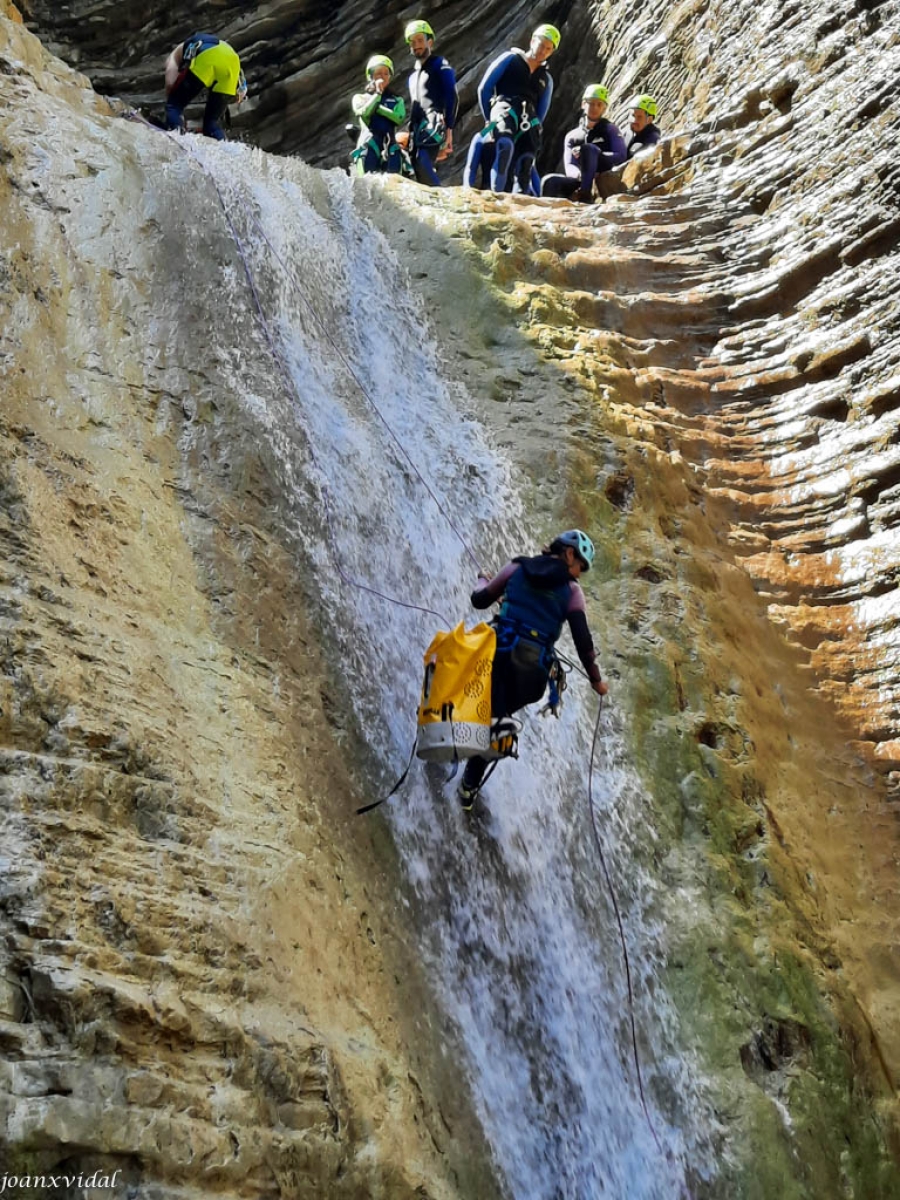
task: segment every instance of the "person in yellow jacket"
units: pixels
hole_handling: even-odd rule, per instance
[[[209,89],[203,121],[203,135],[225,141],[225,133],[220,122],[230,102],[240,104],[247,95],[247,87],[238,54],[229,44],[210,34],[195,33],[175,47],[168,58],[165,66],[166,105],[166,129],[183,129],[185,109],[205,88]]]

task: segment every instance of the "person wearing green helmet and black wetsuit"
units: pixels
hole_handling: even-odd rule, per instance
[[[527,51],[514,48],[498,56],[488,67],[478,87],[478,101],[487,124],[471,143],[464,179],[472,187],[486,160],[490,162],[490,187],[493,192],[505,192],[511,171],[515,189],[525,193],[538,194],[539,182],[532,179],[534,163],[540,147],[541,131],[553,96],[553,80],[546,63],[560,45],[561,33],[554,25],[542,24],[535,28]]]
[[[543,697],[555,660],[553,648],[567,621],[579,657],[595,693],[605,696],[608,686],[602,681],[586,616],[584,595],[577,579],[590,568],[594,558],[593,543],[581,530],[573,529],[559,535],[535,557],[517,556],[490,580],[479,575],[479,584],[470,597],[474,608],[485,609],[503,598],[496,624],[497,644],[492,670],[491,693],[493,720],[506,717]],[[489,764],[483,757],[469,758],[457,794],[465,809],[472,807]]]
[[[609,98],[608,88],[601,84],[590,84],[585,89],[582,99],[582,114],[578,127],[567,133],[564,142],[564,174],[545,175],[541,182],[541,195],[545,197],[564,197],[587,203],[593,200],[594,177],[626,161],[626,145],[617,127],[605,117]]]
[[[407,24],[404,31],[405,39],[415,60],[415,68],[409,78],[410,106],[409,154],[418,181],[428,186],[442,186],[435,165],[451,154],[453,147],[453,132],[459,105],[455,73],[445,58],[433,52],[435,34],[429,22],[415,19]]]
[[[633,108],[631,125],[632,135],[627,146],[627,153],[629,160],[648,151],[659,142],[661,134],[655,122],[658,110],[657,102],[652,96],[645,94],[639,96]]]

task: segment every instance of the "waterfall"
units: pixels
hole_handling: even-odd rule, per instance
[[[591,827],[586,780],[597,698],[574,677],[559,722],[527,713],[518,761],[503,762],[487,786],[487,813],[463,814],[444,770],[417,764],[400,795],[368,820],[389,822],[408,881],[400,901],[411,908],[434,989],[464,1053],[478,1110],[508,1192],[516,1200],[668,1200],[687,1191],[686,1164],[697,1178],[715,1173],[701,1079],[678,1045],[675,1014],[657,976],[666,938],[655,902],[660,885],[633,853],[636,840],[648,844],[640,782],[628,763],[612,697],[603,722],[593,782],[596,819],[624,916],[649,1117],[643,1111],[635,1074],[621,946]],[[320,601],[320,620],[362,742],[348,740],[346,752],[367,764],[373,799],[401,772],[413,737],[422,652],[441,621],[475,620],[467,598],[476,578],[469,548],[483,565],[497,569],[509,554],[538,549],[524,485],[477,419],[465,388],[445,375],[431,328],[438,314],[423,313],[408,289],[402,247],[392,246],[354,208],[355,184],[339,171],[322,174],[293,161],[272,159],[238,145],[202,146],[190,140],[190,169],[214,178],[259,297],[265,327],[241,266],[226,266],[223,288],[232,321],[249,330],[234,365],[247,421],[277,461],[285,518]],[[272,370],[266,394],[244,359],[253,343]],[[403,608],[342,581],[343,576],[432,613]],[[594,627],[602,661],[604,629]]]

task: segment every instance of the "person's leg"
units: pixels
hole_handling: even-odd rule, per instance
[[[430,150],[424,147],[416,147],[413,163],[417,180],[426,186],[437,187],[442,186],[433,163]]]
[[[478,184],[478,177],[481,166],[483,149],[485,145],[484,140],[480,134],[476,134],[470,143],[463,178],[463,185],[474,188],[483,187],[484,183]]]
[[[372,138],[367,136],[361,147],[362,153],[355,155],[354,159],[355,171],[360,175],[364,174],[381,172],[384,166],[379,149]]]
[[[168,129],[182,129],[185,108],[198,96],[205,86],[203,82],[189,70],[185,69],[180,74],[176,82],[167,96],[166,105],[166,120]]]
[[[580,157],[581,175],[580,188],[584,197],[591,196],[594,178],[600,165],[600,151],[596,145],[591,143],[582,144]]]
[[[514,150],[514,143],[511,137],[502,136],[496,139],[494,147],[494,161],[490,174],[490,180],[491,190],[496,193],[502,193],[506,188],[508,174],[512,161]]]
[[[203,128],[203,135],[222,141],[226,140],[226,134],[220,123],[221,119],[230,103],[236,100],[236,96],[214,92],[210,92],[204,113]]]
[[[531,183],[534,164],[534,154],[530,152],[523,155],[517,159],[514,168],[514,191],[525,195],[538,194],[532,191]]]
[[[579,179],[560,174],[552,174],[544,177],[541,183],[540,195],[544,197],[559,198],[571,198],[579,188]]]
[[[384,170],[388,173],[394,174],[402,172],[403,160],[400,147],[395,141],[391,141],[386,147],[385,151],[386,161],[384,165]]]

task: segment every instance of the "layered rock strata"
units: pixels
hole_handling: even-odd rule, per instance
[[[679,999],[684,1041],[717,1076],[724,1180],[694,1179],[695,1195],[891,1197],[896,1194],[897,962],[896,835],[890,788],[896,730],[892,641],[895,626],[891,526],[897,324],[891,293],[893,198],[890,144],[896,5],[820,10],[814,27],[802,9],[673,7],[655,43],[627,6],[606,6],[611,66],[649,82],[670,114],[680,108],[695,127],[624,177],[632,193],[597,209],[422,194],[401,186],[360,191],[360,201],[413,255],[450,247],[412,282],[430,304],[441,294],[444,354],[483,402],[500,439],[540,484],[535,497],[547,520],[574,515],[596,532],[600,551],[592,604],[616,698],[614,714],[646,783],[648,821],[637,848],[672,893],[656,913],[666,936],[665,984]],[[84,388],[60,446],[46,407],[69,387],[44,379],[39,359],[6,437],[15,469],[5,487],[14,662],[27,664],[6,712],[21,844],[41,825],[27,809],[33,792],[64,839],[65,796],[85,794],[77,778],[52,791],[67,758],[116,767],[111,788],[140,835],[185,844],[212,820],[173,729],[163,752],[149,716],[134,750],[108,737],[118,704],[112,663],[124,659],[149,690],[157,670],[186,725],[216,729],[216,703],[196,684],[179,683],[133,630],[108,662],[91,643],[86,607],[140,610],[116,548],[121,524],[154,543],[126,552],[158,573],[156,544],[179,546],[181,512],[150,505],[157,471],[176,460],[172,436],[139,410],[125,431],[136,446],[126,471],[149,495],[139,517],[117,518],[114,479],[97,500],[65,454],[94,465],[86,431],[113,425],[135,382],[117,380],[101,404]],[[73,948],[44,945],[63,913],[24,878],[51,842],[18,865],[7,1003],[19,1061],[36,1061],[61,1036],[63,1061],[89,1074],[95,1043],[72,1045],[66,1005],[59,967]],[[245,640],[232,630],[221,657],[208,651],[211,610],[243,594],[242,522],[230,516],[223,537],[197,537],[171,571],[182,660],[227,675],[265,712],[265,667],[246,663]],[[88,686],[80,717],[57,662],[72,661],[56,618],[74,578],[84,590],[66,637],[104,667],[103,706]],[[9,287],[60,338],[71,287],[50,275],[34,280],[18,260]],[[20,151],[7,165],[22,197],[57,221],[60,200]],[[229,505],[206,494],[181,459],[163,478],[183,489],[193,531]],[[273,569],[273,532],[261,515],[244,547],[256,580]],[[241,845],[261,812],[256,763],[227,792],[256,798],[234,840]],[[117,893],[124,933],[100,895],[91,917],[127,948],[132,912]],[[144,1042],[147,1065],[181,1018],[177,1000],[163,1014]],[[293,1027],[284,1060],[304,1062],[340,1037],[300,1038]],[[318,1130],[340,1089],[309,1068]],[[161,964],[200,1030],[190,971]],[[227,986],[248,934],[213,937],[228,949],[215,990]],[[144,960],[99,956],[115,992]],[[43,1074],[34,1110],[68,1111]],[[842,151],[846,132],[869,132],[863,164]],[[141,992],[132,1009],[112,1006],[114,1031],[139,1022]],[[250,1126],[271,1160],[272,1109]],[[188,919],[147,912],[140,937]],[[302,697],[318,665],[307,660],[293,668]],[[303,1082],[293,1077],[279,1103],[305,1104]],[[490,280],[496,299],[473,305],[476,276]],[[22,1066],[13,1113],[32,1112]],[[310,1028],[321,1033],[331,980],[322,990]],[[160,402],[176,404],[184,389],[157,379]],[[232,1188],[259,1186],[250,1168],[227,1178]],[[242,1080],[255,1062],[252,1039],[241,1043]],[[51,67],[46,89],[71,87],[66,74]],[[294,646],[309,633],[298,624],[277,641]],[[68,511],[81,486],[89,492],[87,511]],[[22,1115],[28,1152],[44,1145]],[[125,1152],[140,1164],[154,1153],[142,1143]],[[118,286],[111,270],[91,302]],[[860,102],[850,113],[841,101],[852,85]],[[42,978],[49,974],[60,1000],[48,999]],[[191,1049],[214,1041],[205,1024]],[[346,1187],[370,1185],[360,1167]],[[72,851],[68,879],[84,856]],[[280,1010],[266,1024],[284,1029]]]
[[[0,414],[0,796],[4,831],[0,877],[0,1169],[11,1176],[104,1170],[137,1195],[440,1197],[498,1194],[457,1072],[438,1050],[446,1045],[398,916],[388,853],[373,870],[369,840],[347,819],[358,784],[349,776],[332,673],[304,609],[304,579],[281,537],[271,467],[235,410],[228,348],[208,341],[216,322],[220,242],[204,243],[204,206],[172,171],[165,138],[138,148],[136,132],[21,27],[0,16],[3,235],[0,256],[2,407]]]

